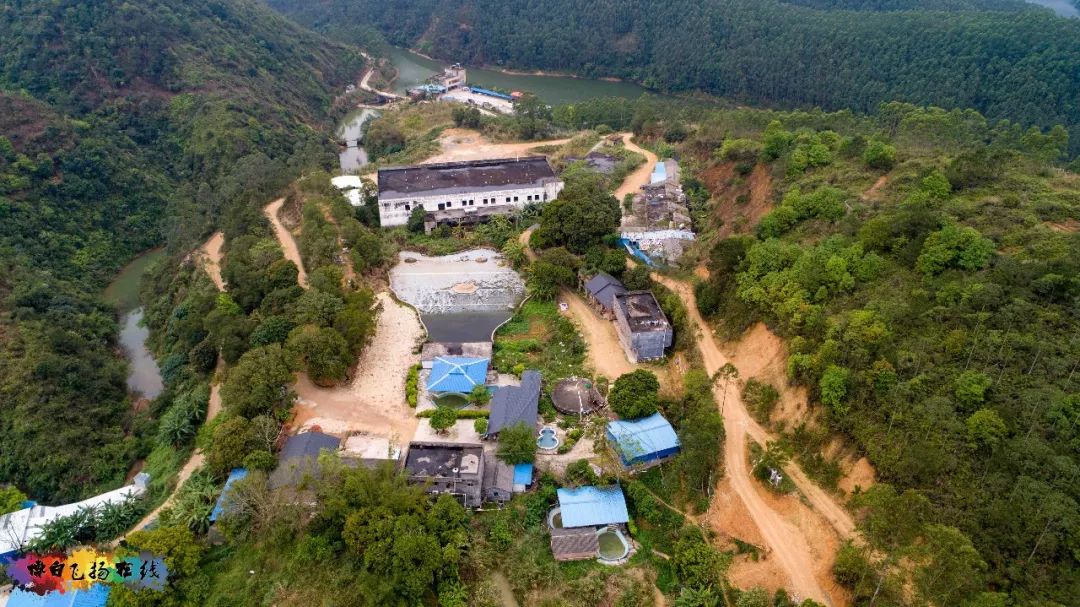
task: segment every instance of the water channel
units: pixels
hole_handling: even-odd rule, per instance
[[[346,148],[339,153],[339,160],[342,172],[348,174],[356,173],[369,162],[369,157],[365,149],[358,144],[363,137],[364,129],[367,122],[378,115],[378,111],[368,108],[361,108],[346,116],[339,128],[337,135],[346,144]]]
[[[164,387],[159,368],[156,361],[146,345],[146,341],[149,336],[149,329],[142,324],[143,310],[139,305],[139,291],[142,277],[151,265],[164,258],[165,254],[163,249],[155,249],[142,254],[125,266],[105,290],[104,299],[116,307],[120,315],[121,328],[119,338],[120,344],[129,362],[129,373],[127,384],[129,391],[151,400],[159,396]]]

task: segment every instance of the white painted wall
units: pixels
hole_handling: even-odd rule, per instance
[[[380,219],[382,227],[405,225],[413,209],[422,205],[426,212],[439,213],[439,203],[444,205],[444,210],[455,210],[470,209],[488,214],[495,213],[509,214],[516,209],[521,209],[531,202],[541,202],[555,200],[565,184],[558,180],[538,186],[514,189],[496,189],[465,194],[403,197],[390,198],[380,195],[379,200]],[[484,203],[485,198],[489,203]]]

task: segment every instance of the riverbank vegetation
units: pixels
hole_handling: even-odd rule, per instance
[[[376,27],[394,45],[415,48],[446,61],[570,72],[591,77],[620,77],[665,91],[702,91],[733,100],[779,106],[873,111],[880,103],[896,100],[961,109],[974,108],[994,119],[1009,119],[1048,127],[1059,123],[1073,128],[1080,124],[1080,84],[1068,67],[1080,63],[1080,23],[1018,0],[993,2],[948,2],[921,0],[900,3],[745,1],[703,5],[691,0],[663,3],[642,0],[598,7],[584,13],[569,0],[483,2],[338,0],[316,3],[293,0],[271,0],[270,5],[303,23],[350,22]]]
[[[134,412],[125,387],[125,364],[117,353],[115,311],[101,302],[99,294],[108,278],[139,251],[163,244],[168,235],[170,258],[158,271],[174,274],[181,258],[215,224],[232,227],[254,199],[282,185],[297,168],[330,157],[320,135],[308,126],[330,118],[334,90],[361,69],[356,52],[330,43],[253,4],[157,0],[136,5],[113,2],[24,2],[6,11],[0,30],[0,264],[0,476],[47,503],[67,501],[121,485],[132,463],[155,450],[158,420],[198,383],[184,379],[187,351],[156,350],[166,375],[166,392],[147,409]],[[165,327],[165,317],[147,317],[156,334]]]

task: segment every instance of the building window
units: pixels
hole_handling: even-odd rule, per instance
[[[514,196],[513,199],[514,202],[518,202],[519,199],[518,196]]]
[[[444,210],[446,206],[444,203],[439,203],[438,206],[438,210]]]
[[[390,203],[384,203],[383,205],[384,209],[389,210],[390,208]]]
[[[508,203],[511,202],[511,198],[510,197],[506,197],[505,201]]]
[[[411,208],[410,204],[406,203],[404,209],[405,207],[405,211],[410,211],[411,209]]]

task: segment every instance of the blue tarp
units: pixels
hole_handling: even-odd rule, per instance
[[[438,393],[451,393],[468,394],[477,385],[485,385],[489,359],[460,357],[437,357],[433,362],[431,373],[427,382],[427,388],[429,392]]]
[[[619,455],[624,465],[640,464],[662,459],[677,453],[680,447],[678,436],[669,422],[661,414],[657,413],[651,416],[635,420],[621,420],[609,422],[607,426],[607,435],[609,442]]]
[[[652,172],[650,183],[654,183],[653,184],[665,181],[667,178],[666,169],[666,165],[661,161],[656,164],[653,173]]]
[[[111,590],[110,586],[101,584],[94,584],[87,590],[74,590],[62,593],[58,591],[52,591],[42,596],[26,591],[15,589],[8,600],[7,607],[105,607]]]
[[[645,263],[649,266],[654,266],[656,265],[652,259],[646,254],[631,240],[625,238],[621,238],[617,241],[619,245],[625,247],[632,255]]]
[[[210,522],[215,522],[224,512],[225,501],[230,491],[231,487],[235,481],[245,478],[249,472],[243,468],[236,468],[231,471],[219,497],[213,509],[209,518]]]
[[[567,528],[608,525],[629,522],[629,517],[624,496],[620,487],[616,486],[606,487],[596,487],[588,486],[575,489],[559,488],[557,492],[563,527]]]
[[[519,463],[514,466],[513,485],[519,485],[528,486],[532,483],[533,469],[533,463]]]

